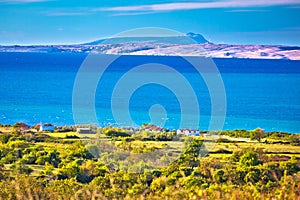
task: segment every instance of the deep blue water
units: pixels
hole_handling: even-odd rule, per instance
[[[277,131],[300,132],[300,61],[278,60],[230,59],[213,59],[220,72],[226,92],[227,108],[226,119],[224,129],[252,129],[260,127],[268,131]],[[57,125],[69,125],[74,124],[72,109],[72,96],[74,81],[79,68],[87,55],[83,54],[69,53],[0,53],[0,89],[1,93],[0,102],[0,124],[11,124],[22,121],[32,125],[41,122],[48,122]],[[211,115],[211,104],[209,92],[201,76],[185,61],[179,57],[139,56],[123,56],[111,64],[100,80],[95,95],[95,103],[98,121],[100,125],[107,125],[115,122],[111,110],[111,96],[116,84],[125,73],[136,66],[149,63],[159,63],[169,66],[178,71],[189,82],[197,96],[200,108],[200,129],[207,129]],[[150,122],[149,111],[152,105],[161,104],[167,112],[165,127],[172,128],[178,128],[180,119],[180,103],[175,94],[167,88],[157,84],[148,84],[137,89],[130,98],[129,109],[132,118],[137,125]],[[138,76],[142,79],[152,73],[156,76],[167,76],[164,71],[155,72],[149,71],[139,72]],[[183,97],[189,99],[189,95],[182,91]],[[158,117],[156,123],[161,125]],[[127,86],[123,85],[125,91]],[[124,123],[120,125],[131,125]],[[156,113],[159,118],[160,113]]]

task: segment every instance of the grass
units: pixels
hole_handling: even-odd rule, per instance
[[[76,132],[47,132],[43,133],[46,134],[52,137],[61,138],[66,138],[66,136],[79,136],[77,137],[81,136]]]
[[[12,127],[0,127],[0,132],[5,133],[10,133],[12,131]]]
[[[266,155],[271,156],[287,156],[291,157],[293,156],[300,159],[300,146],[295,146],[287,144],[270,144],[255,142],[240,141],[235,143],[225,143],[227,142],[220,143],[214,142],[213,139],[203,138],[206,140],[210,140],[210,142],[206,142],[205,144],[210,152],[216,152],[222,150],[226,150],[232,152],[239,150],[250,148],[259,149]],[[172,151],[181,152],[184,146],[184,142],[176,141],[136,141],[138,140],[130,142],[133,147],[146,147],[148,148],[153,147],[160,148],[170,147]],[[76,132],[66,132],[62,133],[54,132],[45,132],[44,134],[57,138],[60,140],[79,140],[77,139],[64,139],[68,136],[77,136],[81,138],[80,141],[95,141],[96,136],[100,140],[111,141],[111,139],[107,137],[101,137],[97,134],[80,134]],[[31,145],[39,145],[44,146],[45,150],[52,150],[54,149],[61,153],[61,155],[65,154],[67,149],[72,146],[72,144],[68,144],[56,142],[39,142]],[[217,158],[221,160],[227,160],[231,157],[232,153],[211,153],[206,156],[213,158]],[[32,174],[34,176],[39,176],[44,168],[44,166],[40,165],[27,165],[34,170]],[[4,133],[11,131],[12,128],[6,127],[0,127],[0,131]],[[5,165],[5,169],[9,170],[10,165]],[[116,143],[121,143],[121,141],[117,141]],[[232,138],[226,138],[230,140]]]
[[[96,138],[97,135],[95,134],[80,134],[77,132],[46,132],[43,134],[46,134],[52,137],[61,138],[66,138],[66,136],[77,136],[81,138]]]
[[[48,135],[52,137],[61,138],[66,138],[66,136],[77,136],[81,138],[95,138],[96,136],[96,134],[80,134],[77,132],[72,131],[74,132],[69,131],[71,132],[39,132],[47,135]],[[4,133],[11,133],[13,131],[13,127],[0,127],[0,134],[1,132]],[[34,129],[30,129],[31,131],[36,132],[36,130]]]
[[[286,144],[269,144],[254,142],[222,143],[218,143],[211,142],[207,143],[210,146],[209,151],[227,150],[232,152],[237,150],[241,150],[247,148],[254,148],[261,149],[264,154],[270,156],[286,156],[300,158],[300,146],[294,146]],[[151,147],[164,148],[164,144],[171,148],[171,151],[181,152],[184,146],[184,142],[176,141],[134,141],[130,144],[135,147]],[[73,144],[68,144],[53,142],[39,142],[32,145],[40,145],[44,146],[45,150],[51,150],[55,149],[62,155],[66,154],[66,149],[70,148]],[[75,132],[57,133],[44,133],[46,134],[60,139],[64,138],[68,135],[75,135],[81,137],[90,137],[82,140],[88,140],[95,141],[94,138],[98,135],[94,134],[79,134]],[[228,160],[232,154],[228,153],[211,153],[206,156],[213,158],[216,158],[222,160]],[[33,169],[32,176],[40,176],[42,171],[44,170],[45,166],[41,165],[26,165]],[[9,170],[11,165],[5,165],[5,170]],[[98,139],[110,141],[111,140],[106,137]],[[54,169],[55,172],[59,169]],[[115,142],[120,143],[121,141]]]

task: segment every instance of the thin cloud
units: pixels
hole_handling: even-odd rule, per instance
[[[300,27],[287,27],[283,29],[286,29],[284,30],[292,31],[296,31],[300,32]]]
[[[300,9],[300,5],[297,5],[288,7],[286,8],[295,9]]]
[[[224,12],[240,13],[257,12],[270,12],[267,10],[252,10],[248,9],[250,10],[244,9],[240,10],[229,10]]]
[[[134,6],[127,6],[113,7],[101,8],[98,10],[107,11],[118,11],[122,12],[153,11],[166,11],[187,10],[199,9],[216,8],[234,8],[257,7],[265,7],[269,6],[288,5],[298,5],[300,4],[299,0],[273,0],[257,1],[251,0],[247,1],[235,0],[226,0],[224,1],[202,2],[196,2],[176,3],[154,4]]]
[[[0,0],[0,3],[15,4],[21,4],[32,3],[43,2],[54,1],[52,0]]]
[[[71,9],[60,8],[48,9],[40,12],[40,14],[47,16],[54,16],[52,17],[61,16],[79,16],[88,15],[92,14],[89,8],[81,7],[77,7],[70,10]]]
[[[47,16],[78,16],[87,15],[87,13],[85,12],[49,12],[44,14]]]
[[[157,12],[150,11],[148,12],[124,12],[112,14],[109,16],[130,16],[141,15],[152,14]]]

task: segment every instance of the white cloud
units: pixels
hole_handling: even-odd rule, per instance
[[[229,12],[236,13],[234,12],[238,13],[242,13],[245,12],[243,13],[252,12],[270,12],[267,10],[259,10],[245,9],[240,9],[236,10],[229,10],[224,12]]]
[[[29,3],[44,2],[51,1],[53,0],[0,0],[0,4],[1,3],[16,4]]]
[[[142,15],[156,13],[152,11],[147,11],[149,12],[122,12],[109,15],[112,16],[129,16]]]
[[[196,2],[176,3],[154,4],[134,6],[127,6],[113,7],[101,8],[98,10],[107,11],[119,11],[123,12],[150,11],[164,11],[185,10],[199,9],[214,8],[235,8],[258,7],[275,6],[282,5],[295,5],[300,4],[300,0],[266,0],[262,1],[256,0],[246,0],[248,1],[240,0],[223,0],[223,1],[201,2]]]
[[[48,12],[44,14],[47,16],[77,16],[86,15],[89,13],[83,12],[61,12],[51,11],[53,12]]]

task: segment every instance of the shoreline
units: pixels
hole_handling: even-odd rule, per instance
[[[126,129],[124,130],[130,129],[140,131],[142,126],[149,125],[154,127],[154,129],[153,130],[149,129],[148,131],[153,132],[170,132],[174,131],[178,133],[180,130],[182,133],[186,130],[187,131],[197,131],[200,133],[213,133],[232,132],[240,131],[243,132],[249,132],[253,131],[257,129],[263,130],[264,133],[278,133],[295,135],[299,135],[300,133],[300,132],[293,132],[276,130],[272,131],[267,131],[262,127],[258,127],[254,129],[231,129],[213,130],[197,129],[197,130],[186,128],[177,128],[179,129],[165,127],[161,127],[154,124],[150,124],[146,123],[142,124],[140,127],[124,126],[118,126],[114,124],[103,126],[101,126],[93,124],[70,124],[58,125],[50,123],[46,123],[44,124],[49,124],[53,126],[54,130],[53,133],[58,132],[60,131],[55,131],[56,130],[62,129],[63,127],[72,129],[76,128],[85,127],[93,127],[96,129],[103,129],[109,127],[121,129]],[[24,122],[20,121],[13,124],[4,124],[0,123],[0,134],[1,132],[1,128],[12,128],[16,126],[16,124],[24,124],[24,126],[28,126],[30,130],[37,126],[42,125],[44,125],[40,122],[41,123],[32,124],[28,124]]]
[[[0,45],[0,52],[15,52],[24,53],[28,52],[35,53],[71,53],[96,54],[115,55],[152,56],[200,56],[214,59],[215,58],[233,58],[256,59],[273,59],[278,60],[282,59],[295,60],[300,60],[300,46],[276,45],[262,45],[216,44],[208,42],[197,44],[181,44],[157,43],[154,45],[150,42],[144,42],[142,43],[131,43],[129,46],[128,43],[120,43],[119,45],[109,44],[84,44],[62,45],[12,45],[8,46]],[[139,46],[132,49],[131,44]],[[102,48],[106,50],[98,50]],[[122,48],[119,47],[120,44]],[[142,50],[146,48],[146,50]]]

